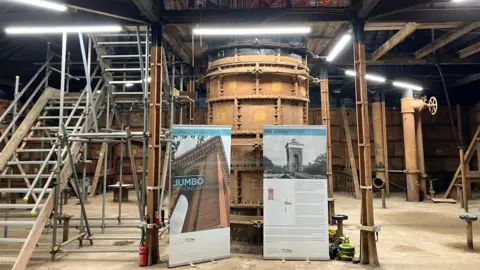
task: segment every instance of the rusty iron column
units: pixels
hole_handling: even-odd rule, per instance
[[[372,108],[373,131],[374,133],[374,143],[375,165],[375,177],[373,181],[373,185],[377,188],[382,189],[387,187],[386,181],[385,150],[386,145],[384,145],[384,125],[386,125],[386,121],[383,117],[383,105],[381,101],[380,93],[378,93],[373,97]]]
[[[328,206],[329,220],[329,224],[332,224],[332,216],[335,215],[334,189],[332,167],[332,152],[331,145],[330,110],[329,94],[328,75],[328,71],[327,66],[323,64],[320,68],[320,74],[319,78],[320,80],[321,102],[322,121],[322,125],[326,126],[327,134],[327,170],[328,192]]]
[[[360,260],[361,264],[367,264],[378,267],[379,263],[376,245],[373,203],[373,192],[371,171],[370,126],[369,122],[368,95],[366,77],[365,47],[364,40],[364,21],[354,21],[353,25],[355,38],[354,45],[354,66],[357,76],[355,77],[356,109],[359,165],[359,175],[361,191],[361,216],[360,235]]]
[[[407,201],[418,202],[420,201],[419,184],[419,172],[417,158],[417,150],[415,128],[415,109],[413,105],[416,101],[413,97],[413,92],[407,89],[404,93],[404,98],[401,99],[401,110],[403,121],[404,145],[405,149],[406,179]]]
[[[159,252],[158,229],[154,224],[156,215],[158,211],[158,192],[155,188],[159,188],[160,178],[160,168],[161,146],[162,108],[162,49],[162,26],[152,26],[152,33],[151,66],[150,102],[149,105],[149,138],[148,151],[147,191],[147,215],[150,221],[146,240],[149,256],[149,265],[159,263]]]
[[[416,119],[416,140],[417,152],[418,162],[420,173],[421,178],[420,181],[419,186],[422,197],[421,199],[422,201],[426,199],[428,194],[427,185],[427,176],[425,166],[424,154],[423,139],[423,135],[422,122],[421,113],[419,112]]]

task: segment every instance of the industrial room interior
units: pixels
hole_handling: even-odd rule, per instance
[[[480,180],[480,94],[475,92],[480,85],[480,1],[476,0],[286,0],[189,1],[137,0],[8,0],[0,2],[0,259],[0,269],[139,269],[146,266],[154,268],[203,269],[477,269],[480,264],[479,246]],[[267,217],[264,200],[273,200],[273,188],[264,184],[268,174],[304,179],[314,175],[313,168],[319,168],[325,184],[324,219],[327,235],[325,249],[329,259],[266,257]],[[228,228],[228,256],[213,256],[199,261],[179,258],[180,263],[171,263],[179,249],[171,243],[177,228],[171,222],[182,197],[172,188],[184,180],[177,177],[182,164],[195,176],[216,174],[222,187],[214,202],[209,192],[183,196],[193,202],[185,216],[196,214],[195,222],[187,218],[180,231]],[[301,152],[288,152],[300,144],[294,139],[273,148],[295,160],[293,169],[276,165],[267,155],[267,128],[320,128],[325,129],[325,152],[302,167]],[[177,133],[179,127],[188,130],[229,127],[228,141],[196,141],[195,150],[188,152],[180,142],[194,138]],[[226,156],[217,151],[215,171],[201,168],[199,156],[227,144]],[[277,216],[287,213],[291,198],[287,198]],[[208,227],[209,218],[221,220]],[[302,146],[305,153],[316,144]],[[207,243],[197,253],[208,252]],[[211,209],[219,215],[212,218]]]

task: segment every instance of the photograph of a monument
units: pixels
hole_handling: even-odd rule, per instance
[[[327,158],[325,141],[319,141],[317,137],[313,136],[302,136],[285,134],[281,136],[268,136],[268,140],[264,140],[264,156],[263,160],[264,174],[265,179],[271,178],[290,179],[321,179],[326,178],[326,164]]]
[[[216,228],[224,228],[229,227],[229,202],[228,185],[230,181],[230,131],[217,128],[190,128],[175,128],[172,144],[172,157],[171,202],[171,214],[171,233],[184,233]]]

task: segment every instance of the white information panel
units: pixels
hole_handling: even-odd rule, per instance
[[[228,186],[230,182],[231,134],[231,127],[215,126],[189,126],[173,126],[172,153],[171,197],[170,238],[169,267],[174,267],[221,259],[230,257],[230,211]]]
[[[264,168],[263,196],[264,202],[264,248],[263,253],[264,259],[305,260],[329,260],[328,215],[328,196],[326,170],[326,128],[322,126],[264,126],[264,158],[263,162]]]

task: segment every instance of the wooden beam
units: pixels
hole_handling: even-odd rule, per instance
[[[102,175],[102,170],[104,163],[104,156],[105,152],[108,148],[107,149],[108,145],[107,143],[102,143],[102,144],[98,158],[94,175],[92,183],[92,187],[91,192],[89,196],[93,198],[96,194],[96,190],[100,176]],[[112,123],[114,115],[114,113],[111,113],[109,117],[109,123]],[[115,118],[119,119],[119,116]],[[121,125],[122,124],[118,125],[121,126]]]
[[[181,58],[184,63],[190,64],[191,51],[190,53],[190,51],[184,42],[182,42],[182,38],[179,34],[180,31],[177,26],[173,25],[168,25],[164,27],[163,37],[165,41],[166,41],[169,46],[169,47],[175,54],[176,55]]]
[[[356,199],[360,199],[361,197],[361,193],[359,183],[358,173],[355,158],[352,140],[345,106],[342,103],[341,109],[341,113],[344,130],[345,135],[347,144],[348,155],[349,163],[350,161],[351,172],[354,184],[355,195]]]
[[[411,34],[418,28],[418,24],[416,23],[409,23],[394,35],[379,48],[372,54],[372,60],[376,60],[380,58],[406,38]]]
[[[461,25],[453,30],[453,31],[446,34],[419,50],[415,54],[415,58],[420,59],[432,53],[448,44],[461,37],[480,27],[480,22],[474,22],[472,23],[466,23]]]
[[[363,18],[367,18],[370,13],[380,1],[381,0],[364,0],[361,2],[361,6],[358,12],[358,18],[365,19]]]
[[[368,22],[365,26],[365,31],[377,31],[396,30],[400,30],[406,26],[409,22]],[[436,23],[417,23],[418,25],[417,29],[419,30],[426,29],[449,29],[458,27],[462,23],[458,22],[440,22]]]
[[[463,78],[458,80],[454,86],[454,87],[458,87],[464,85],[480,80],[480,73],[476,73],[478,74],[469,75],[471,76],[465,77]]]
[[[14,153],[17,148],[23,140],[25,136],[29,133],[30,129],[37,119],[40,114],[43,110],[45,106],[53,95],[53,88],[47,88],[39,98],[25,118],[18,127],[15,133],[14,133],[9,141],[2,150],[0,154],[0,171],[4,170],[5,166]]]
[[[468,57],[472,55],[480,52],[480,42],[477,43],[472,45],[459,51],[458,54],[459,54],[459,58],[463,59],[464,58]]]

